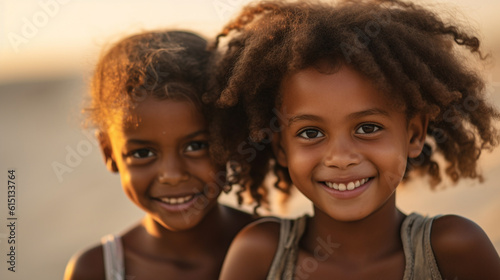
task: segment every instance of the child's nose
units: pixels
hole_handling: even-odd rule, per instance
[[[328,144],[328,149],[325,154],[323,162],[325,166],[330,167],[335,167],[341,169],[346,169],[351,166],[359,164],[361,160],[361,156],[356,149],[349,136],[343,136],[339,137],[331,138]]]
[[[189,179],[189,174],[186,170],[183,160],[179,156],[173,155],[166,157],[164,157],[161,163],[160,168],[158,175],[158,181],[162,184],[166,184],[174,186],[180,183]]]

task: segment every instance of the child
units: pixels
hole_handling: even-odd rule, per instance
[[[218,39],[229,36],[227,47],[216,70],[220,91],[214,90],[209,99],[226,109],[219,113],[220,135],[228,134],[224,127],[231,128],[232,139],[218,142],[219,148],[230,147],[234,152],[227,157],[239,164],[240,179],[245,180],[255,152],[266,154],[276,163],[275,172],[279,179],[277,185],[285,189],[291,182],[313,202],[315,216],[277,222],[268,219],[251,224],[238,234],[230,248],[221,273],[222,279],[500,279],[500,258],[485,233],[474,223],[462,217],[452,215],[425,217],[415,213],[406,216],[395,206],[395,190],[403,178],[427,176],[433,185],[439,183],[443,172],[455,182],[463,178],[481,178],[477,171],[477,161],[482,149],[497,146],[498,135],[493,123],[500,115],[483,97],[484,83],[476,71],[466,63],[466,52],[458,53],[460,46],[482,58],[478,39],[456,26],[444,23],[434,13],[419,6],[398,1],[373,0],[340,3],[272,1],[247,6],[235,20],[228,24]],[[247,124],[243,129],[236,130],[234,123]]]
[[[208,149],[209,137],[206,118],[206,109],[201,102],[201,96],[205,89],[206,72],[211,53],[207,49],[206,40],[190,32],[176,31],[158,31],[141,33],[124,39],[114,45],[98,63],[92,84],[92,103],[90,111],[90,120],[99,130],[98,136],[107,168],[120,174],[123,188],[128,197],[147,213],[141,222],[120,236],[107,235],[99,245],[73,258],[66,269],[65,279],[218,279],[223,259],[231,241],[238,231],[252,219],[250,215],[219,204],[217,198],[225,183],[221,177],[224,172],[212,163]]]

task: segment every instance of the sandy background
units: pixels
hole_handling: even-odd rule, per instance
[[[124,231],[141,218],[142,214],[125,196],[121,189],[118,176],[106,171],[92,133],[81,131],[80,105],[87,90],[87,81],[100,49],[108,43],[128,34],[147,29],[167,27],[193,29],[211,37],[247,0],[147,1],[64,1],[48,0],[30,1],[0,0],[0,183],[0,279],[62,279],[66,262],[77,251],[97,243],[102,235]],[[500,150],[484,156],[481,163],[485,178],[484,185],[468,181],[454,187],[445,186],[432,193],[423,181],[398,189],[398,205],[406,212],[416,211],[427,214],[452,213],[462,215],[477,222],[487,233],[498,250],[500,250],[500,186]],[[496,14],[500,7],[499,0],[455,0],[453,6],[472,19],[472,23],[484,36],[486,45],[491,49],[500,46],[500,34],[495,33],[500,27],[500,20]],[[8,271],[8,245],[7,170],[16,169],[16,273]],[[310,211],[310,204],[298,195],[292,202],[287,215],[294,216]],[[489,95],[500,108],[500,78],[490,74]],[[235,203],[232,195],[222,198],[227,204]],[[54,166],[65,166],[64,173],[54,171]]]

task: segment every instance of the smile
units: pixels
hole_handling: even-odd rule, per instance
[[[182,204],[188,202],[194,198],[194,196],[192,193],[191,195],[187,195],[183,197],[166,197],[159,199],[163,202],[167,204],[173,205],[177,205]]]
[[[364,178],[366,179],[356,180],[351,182],[343,183],[337,183],[325,181],[325,185],[332,189],[334,189],[340,191],[350,191],[355,189],[359,187],[369,181],[372,178]]]

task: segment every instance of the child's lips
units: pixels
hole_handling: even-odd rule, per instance
[[[374,177],[365,177],[367,178],[347,180],[341,182],[337,181],[338,182],[326,181],[319,181],[320,185],[332,196],[338,199],[352,199],[362,194],[365,190],[369,188]]]
[[[195,205],[202,195],[202,193],[193,194],[178,196],[164,196],[160,198],[154,198],[155,202],[156,200],[162,208],[170,212],[179,212],[186,211]]]
[[[160,198],[160,200],[168,204],[174,205],[181,204],[182,204],[191,200],[195,197],[194,196],[193,194],[184,196],[178,197],[166,197]]]
[[[171,205],[181,205],[189,202],[193,200],[197,197],[201,195],[203,193],[199,192],[201,193],[190,193],[176,194],[166,195],[156,196],[152,198],[155,200],[160,201],[166,204]]]
[[[330,188],[333,189],[340,191],[351,191],[359,187],[369,181],[372,177],[367,177],[367,178],[351,180],[349,181],[337,182],[329,181],[325,181],[321,182],[323,183]]]

